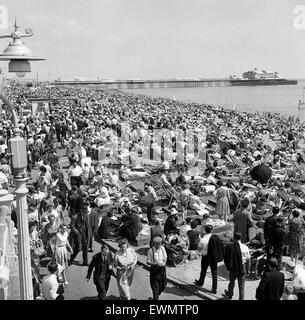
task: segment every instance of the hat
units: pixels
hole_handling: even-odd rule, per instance
[[[286,271],[291,272],[293,272],[295,268],[296,265],[295,264],[293,261],[289,261],[287,262],[285,267]]]
[[[170,204],[169,206],[170,210],[172,208],[178,209],[178,203],[176,202],[174,202]]]
[[[162,238],[157,236],[158,237],[153,238],[153,243],[162,243],[163,242]]]
[[[176,208],[172,207],[170,211],[171,211],[170,214],[170,215],[174,215],[178,214],[178,210],[177,212]]]

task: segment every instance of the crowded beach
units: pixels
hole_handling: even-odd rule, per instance
[[[39,274],[41,260],[50,258],[49,272],[60,272],[60,284],[68,286],[67,270],[81,250],[83,266],[89,266],[87,279],[91,276],[93,265],[87,258],[94,240],[102,245],[101,252],[108,252],[107,242],[119,243],[119,250],[114,254],[111,270],[115,270],[121,299],[130,299],[130,288],[137,259],[134,248],[147,247],[147,264],[151,266],[151,285],[154,299],[158,299],[166,282],[166,267],[175,272],[189,261],[202,259],[200,280],[194,280],[194,286],[203,286],[207,267],[211,268],[213,279],[212,292],[217,292],[217,263],[223,260],[230,271],[230,264],[226,248],[238,241],[242,252],[241,266],[246,265],[243,254],[248,255],[246,271],[231,277],[233,282],[253,275],[259,279],[270,270],[284,271],[291,270],[291,281],[280,288],[280,298],[291,296],[304,300],[305,285],[295,285],[304,280],[303,263],[305,259],[305,178],[304,174],[305,158],[304,148],[305,126],[298,118],[270,113],[247,113],[215,106],[184,102],[163,98],[157,98],[94,87],[52,87],[52,104],[47,108],[40,108],[34,113],[24,111],[31,108],[30,98],[50,97],[49,83],[37,83],[33,87],[17,81],[6,81],[6,94],[18,109],[20,130],[27,142],[28,210],[31,254],[36,298],[46,297]],[[8,144],[13,128],[9,114],[3,105],[0,127],[1,151],[0,181],[2,189],[12,190],[13,182]],[[158,270],[153,262],[153,252],[162,248],[163,259]],[[11,218],[18,233],[16,206],[13,201]],[[207,237],[214,240],[215,252],[207,252]],[[103,300],[107,294],[107,290],[97,287],[98,297]],[[232,283],[223,295],[230,300],[233,294]],[[184,138],[178,137],[181,132],[184,137],[188,135],[195,137],[193,146]],[[125,253],[131,260],[126,268],[122,267]],[[257,292],[257,300],[264,296],[261,284]],[[240,300],[243,296],[246,287],[240,290]],[[213,256],[217,250],[221,252],[217,258]],[[290,257],[284,264],[282,257]],[[216,259],[212,264],[210,254]]]

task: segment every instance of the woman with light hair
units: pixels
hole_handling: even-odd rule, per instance
[[[128,246],[128,241],[125,239],[121,239],[118,244],[119,248],[115,255],[115,260],[114,264],[117,271],[117,280],[118,288],[121,300],[131,300],[130,291],[130,287],[132,283],[134,275],[134,270],[137,263],[137,256],[134,250]]]
[[[72,255],[73,251],[72,248],[69,243],[68,239],[68,235],[67,226],[63,224],[59,227],[59,230],[58,232],[55,236],[52,241],[54,241],[54,256],[56,263],[57,263],[62,266],[63,270],[62,272],[63,280],[66,286],[68,284],[66,276],[65,271],[68,267],[68,250]]]

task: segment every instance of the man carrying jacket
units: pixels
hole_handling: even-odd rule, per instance
[[[235,282],[236,278],[238,280],[239,292],[239,300],[244,300],[244,290],[246,274],[248,273],[250,264],[249,265],[250,259],[250,255],[248,247],[241,242],[242,237],[241,233],[234,233],[234,237],[233,242],[227,245],[225,249],[224,262],[226,267],[229,272],[229,277],[230,281],[228,286],[228,290],[225,290],[224,297],[228,299],[232,299],[234,290]]]
[[[212,293],[217,294],[217,263],[222,261],[224,256],[224,247],[222,242],[217,235],[212,235],[213,226],[209,225],[205,225],[205,234],[200,241],[198,245],[198,252],[202,254],[201,267],[201,271],[199,280],[195,280],[195,284],[199,286],[203,286],[205,279],[206,273],[209,266],[212,274]]]

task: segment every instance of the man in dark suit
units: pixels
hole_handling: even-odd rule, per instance
[[[276,223],[276,221],[280,211],[279,207],[276,206],[272,208],[272,216],[266,218],[264,225],[264,236],[266,244],[267,259],[269,259],[271,256],[271,247],[272,249],[270,242],[270,234]]]
[[[91,230],[89,222],[88,208],[88,204],[85,204],[82,211],[75,216],[71,216],[71,231],[69,235],[69,242],[73,249],[73,253],[71,257],[70,264],[72,264],[77,255],[79,251],[82,251],[83,261],[83,265],[86,266],[88,265],[88,252],[89,240],[91,236]]]
[[[273,225],[269,233],[269,238],[268,238],[270,246],[274,249],[273,250],[272,256],[276,258],[277,258],[279,271],[280,270],[282,269],[282,260],[283,250],[285,243],[286,238],[287,236],[287,232],[285,229],[284,223],[284,219],[282,216],[278,216],[274,226]]]
[[[80,189],[75,185],[73,185],[71,190],[69,192],[68,197],[69,215],[70,217],[75,215],[82,210],[82,209],[84,205],[84,200]]]
[[[277,259],[275,257],[271,257],[268,262],[269,270],[263,274],[262,278],[256,291],[256,299],[261,301],[280,300],[284,292],[285,280],[284,273],[277,271],[278,263]]]
[[[99,239],[110,239],[114,237],[116,230],[119,226],[119,223],[112,218],[113,216],[113,210],[112,210],[107,213],[107,216],[104,216],[101,221],[100,225],[98,228],[97,235]]]
[[[86,278],[89,282],[93,269],[94,269],[93,277],[93,281],[96,287],[98,294],[98,299],[103,300],[106,296],[109,286],[111,275],[114,275],[113,268],[114,258],[107,245],[102,245],[101,248],[101,252],[100,252],[93,256],[92,260],[89,266],[87,276]]]

